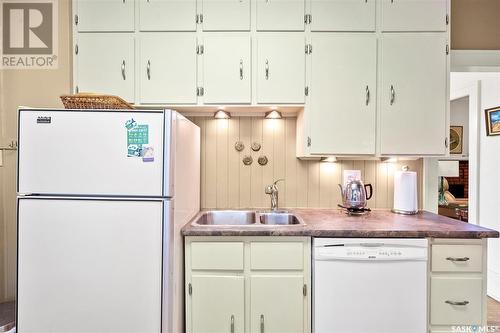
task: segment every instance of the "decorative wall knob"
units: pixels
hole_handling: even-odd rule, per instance
[[[234,144],[236,145],[234,146],[236,151],[241,152],[243,149],[244,151],[245,146],[242,141],[238,141]]]
[[[266,165],[268,162],[268,158],[265,156],[260,156],[258,159],[258,163],[262,166]]]
[[[242,162],[243,160],[244,165],[251,165],[253,163],[253,159],[250,155],[246,155],[244,156]]]
[[[252,150],[257,152],[258,151],[261,149],[261,144],[256,142],[253,142],[251,146],[251,148]]]

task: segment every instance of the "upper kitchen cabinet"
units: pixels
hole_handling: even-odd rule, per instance
[[[313,34],[312,39],[313,51],[311,55],[311,86],[309,98],[309,108],[306,116],[310,118],[310,154],[361,155],[374,155],[376,146],[376,91],[377,45],[376,36],[372,34]]]
[[[250,0],[202,0],[202,13],[199,19],[204,31],[250,31]]]
[[[323,0],[311,0],[311,13],[310,22],[312,31],[366,31],[368,32],[375,31],[375,19],[376,15],[375,4],[375,0],[331,0],[327,1]]]
[[[76,47],[77,53],[75,57],[76,67],[75,81],[77,90],[81,92],[95,92],[107,94],[117,95],[129,102],[134,102],[134,35],[126,33],[102,33],[98,34],[79,34]]]
[[[144,104],[152,103],[181,104],[193,104],[197,102],[196,88],[197,86],[197,68],[196,39],[195,34],[175,33],[148,33],[146,34],[141,34],[139,42],[140,58],[140,63],[137,74],[140,78],[140,102]]]
[[[379,88],[380,108],[380,153],[384,155],[443,155],[447,153],[448,138],[446,124],[448,105],[448,98],[447,41],[446,35],[429,33],[407,34],[385,34],[381,40],[380,61],[381,84]]]
[[[133,32],[135,27],[134,18],[134,7],[135,5],[133,0],[76,0],[76,11],[75,22],[78,32],[120,32],[122,31]]]
[[[196,0],[139,0],[139,29],[142,31],[196,31]]]
[[[298,34],[265,34],[257,36],[257,103],[304,103],[305,89],[305,39],[303,34],[297,33]]]
[[[382,31],[437,31],[446,31],[449,19],[447,15],[448,13],[448,4],[447,0],[381,0],[381,27]]]
[[[225,103],[246,104],[251,102],[251,41],[249,35],[239,34],[213,34],[204,38],[203,47],[203,86],[202,93],[204,103]]]
[[[305,24],[304,20],[305,10],[305,0],[256,0],[257,11],[256,15],[257,23],[257,31],[304,31]]]

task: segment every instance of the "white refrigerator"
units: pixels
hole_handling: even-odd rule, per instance
[[[200,203],[200,129],[177,112],[169,110],[126,111],[122,110],[64,110],[19,109],[18,134],[18,265],[17,288],[17,332],[22,333],[107,333],[114,332],[161,333],[183,331],[183,247],[180,228],[198,212]]]

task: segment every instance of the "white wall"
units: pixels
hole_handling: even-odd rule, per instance
[[[500,106],[500,73],[468,72],[456,73],[452,72],[450,84],[451,88],[451,96],[463,96],[464,91],[471,93],[472,99],[469,104],[471,112],[475,112],[470,119],[474,119],[470,124],[470,133],[477,132],[474,137],[469,138],[472,144],[469,148],[470,158],[477,156],[477,162],[469,165],[469,175],[476,172],[476,166],[478,177],[477,184],[470,182],[469,186],[477,188],[477,192],[475,196],[477,200],[477,224],[491,229],[500,230],[500,216],[498,209],[500,202],[500,158],[500,137],[487,137],[484,109]],[[488,255],[488,294],[500,301],[500,239],[489,239],[488,244],[489,248]]]
[[[486,125],[484,120],[484,110],[493,107],[500,106],[500,78],[496,79],[487,79],[481,80],[481,112],[483,117],[480,117],[480,161],[479,172],[480,176],[479,181],[479,221],[482,226],[498,230],[500,230],[500,215],[498,209],[500,205],[500,136],[492,136],[488,137],[486,134]],[[488,267],[488,294],[500,301],[500,239],[490,239],[488,243],[489,248]]]
[[[468,157],[469,151],[469,97],[463,97],[458,99],[451,101],[450,106],[450,126],[463,126],[463,133],[462,154],[451,154],[450,158],[455,158]]]

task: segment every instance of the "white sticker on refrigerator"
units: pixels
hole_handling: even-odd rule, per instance
[[[149,146],[149,125],[145,124],[138,124],[133,118],[126,121],[125,126],[127,130],[127,157],[135,157],[142,158],[143,162],[150,162],[154,161],[154,151],[153,147]]]

